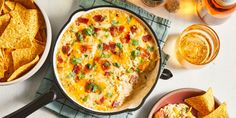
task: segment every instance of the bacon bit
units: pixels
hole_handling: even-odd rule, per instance
[[[135,33],[137,29],[136,25],[132,25],[130,28],[131,32],[134,33]]]
[[[95,101],[97,104],[101,104],[104,103],[105,99],[104,97],[100,98],[99,100],[95,100]]]
[[[117,36],[123,32],[125,27],[123,26],[115,27],[117,26],[111,26],[109,29],[111,34],[113,37]]]
[[[96,22],[100,22],[104,21],[104,17],[101,15],[97,15],[93,16],[93,18]]]
[[[99,28],[94,28],[94,32],[96,33],[102,29]]]
[[[116,47],[116,43],[114,42],[109,42],[109,45],[110,49],[114,50]]]
[[[142,39],[144,42],[151,41],[152,40],[152,36],[150,35],[146,35],[142,37]]]
[[[107,70],[104,74],[104,76],[110,76],[110,72],[107,72]]]
[[[88,73],[92,70],[91,69],[90,70],[88,64],[86,64],[84,68],[84,71],[83,72]]]
[[[109,50],[109,48],[110,48],[108,44],[103,43],[103,50]]]
[[[73,68],[73,73],[74,71],[77,75],[81,69],[81,65],[75,65]]]
[[[109,29],[112,36],[114,37],[118,35],[117,33],[118,29],[117,27],[113,26],[112,25]]]
[[[62,51],[63,53],[68,55],[70,50],[70,46],[67,44],[63,46],[62,47]]]
[[[143,58],[147,58],[151,55],[150,54],[147,50],[143,50],[142,54],[141,52],[141,57]]]
[[[119,26],[119,33],[122,33],[123,32],[125,27],[123,26]]]
[[[134,75],[131,75],[129,82],[131,84],[138,82],[137,81],[137,79],[138,77]]]
[[[94,60],[96,62],[98,62],[100,59],[100,57],[94,57],[93,61]]]
[[[59,63],[62,63],[63,61],[62,57],[60,56],[58,56],[57,59]]]
[[[101,64],[101,68],[104,70],[108,70],[110,66],[110,62],[106,60],[104,60]]]
[[[87,45],[82,45],[80,46],[80,50],[83,54],[84,53],[89,49],[91,49],[91,46]]]
[[[83,45],[80,46],[80,50],[83,54],[84,53],[87,51],[87,46]]]
[[[79,17],[76,22],[77,25],[81,23],[87,24],[89,20],[90,19]]]
[[[118,101],[114,101],[112,104],[113,109],[114,108],[118,106],[119,106],[119,102]]]
[[[129,43],[130,39],[130,34],[128,33],[127,35],[126,33],[125,40],[126,38],[125,42],[128,43]]]

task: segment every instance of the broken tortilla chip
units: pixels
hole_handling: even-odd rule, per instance
[[[0,79],[4,78],[5,69],[4,68],[4,53],[3,49],[0,49]]]
[[[0,37],[2,33],[3,33],[9,22],[11,17],[10,16],[9,14],[4,14],[6,15],[0,16]]]
[[[227,110],[227,106],[225,102],[223,103],[215,110],[209,114],[203,117],[204,118],[229,118]]]
[[[13,1],[17,2],[21,4],[28,9],[35,9],[36,7],[34,3],[34,0],[15,0]]]
[[[204,116],[208,114],[214,110],[215,108],[215,103],[213,94],[212,89],[213,88],[209,88],[206,93],[202,95],[189,98],[185,99],[185,102],[191,106],[199,112]]]
[[[5,4],[10,10],[14,10],[15,8],[16,3],[11,1],[6,1]]]
[[[0,0],[0,15],[1,13],[1,12],[4,6],[5,0]]]
[[[38,54],[35,59],[28,63],[22,66],[15,71],[7,80],[7,81],[11,81],[15,79],[24,73],[29,70],[38,62],[39,58]]]
[[[11,16],[13,16],[10,21],[6,28],[2,34],[0,38],[0,48],[8,48],[15,49],[31,47],[31,40],[28,36],[26,31],[25,26],[22,21],[18,13],[18,12],[13,11],[10,13],[14,15]]]
[[[13,62],[14,68],[15,70],[21,66],[27,63],[28,63],[34,59],[36,55],[41,55],[43,53],[44,49],[44,45],[38,44],[38,43],[34,41],[33,43],[32,41],[32,47],[28,48],[21,49],[17,49],[13,51],[12,52]]]
[[[36,35],[39,29],[39,22],[38,13],[37,9],[29,9],[29,10],[25,8],[25,7],[18,3],[16,3],[15,12],[16,10],[19,14],[22,20],[22,22],[23,22],[28,33],[30,38],[33,39]]]

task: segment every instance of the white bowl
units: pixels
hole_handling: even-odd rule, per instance
[[[36,65],[29,71],[23,75],[11,81],[7,82],[0,82],[0,86],[13,84],[18,83],[30,78],[31,77],[41,68],[44,63],[45,62],[50,50],[52,38],[52,32],[50,22],[48,17],[46,13],[37,3],[37,0],[35,3],[36,5],[42,13],[46,24],[46,35],[47,33],[46,44],[45,49],[40,59]]]

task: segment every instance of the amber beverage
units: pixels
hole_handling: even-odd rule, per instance
[[[206,64],[210,63],[217,55],[219,51],[220,45],[219,39],[215,31],[209,27],[205,25],[200,24],[196,24],[190,26],[183,31],[177,41],[177,47],[176,45],[177,51],[177,57],[182,66],[187,67],[199,67]]]
[[[198,14],[201,19],[206,23],[212,25],[217,25],[222,23],[229,18],[232,13],[236,10],[236,0],[198,0],[197,9]]]

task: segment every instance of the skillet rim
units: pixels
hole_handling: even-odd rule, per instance
[[[90,113],[100,115],[114,115],[126,112],[130,112],[138,110],[143,105],[147,98],[151,93],[155,87],[159,78],[162,65],[162,58],[160,44],[156,35],[154,31],[148,23],[138,14],[126,8],[118,6],[104,5],[98,5],[100,6],[95,6],[90,8],[80,9],[77,10],[72,13],[67,21],[63,26],[58,34],[55,42],[53,48],[53,57],[52,55],[53,61],[53,72],[56,79],[56,84],[60,90],[63,95],[70,101],[75,105],[82,109],[83,110]],[[89,109],[78,103],[69,97],[69,95],[64,91],[62,87],[59,83],[59,78],[56,77],[56,72],[54,67],[56,67],[54,60],[54,57],[57,50],[55,49],[57,44],[59,40],[59,38],[61,34],[65,28],[71,21],[74,15],[75,15],[79,12],[85,11],[83,12],[86,12],[95,9],[100,8],[104,8],[102,7],[107,8],[114,8],[118,9],[123,10],[135,16],[144,23],[147,27],[150,32],[151,30],[151,32],[154,37],[156,41],[156,46],[158,47],[159,57],[160,55],[159,63],[159,67],[157,72],[157,76],[153,85],[146,95],[144,96],[138,106],[133,108],[127,108],[123,110],[114,112],[109,112],[97,111],[90,109]]]

